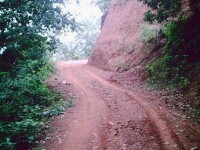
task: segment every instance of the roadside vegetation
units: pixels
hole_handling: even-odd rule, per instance
[[[146,12],[144,16],[144,20],[150,23],[158,22],[164,24],[164,28],[161,31],[166,41],[165,45],[162,49],[161,56],[158,58],[151,64],[146,67],[147,72],[149,80],[151,84],[156,84],[166,86],[173,88],[182,88],[188,86],[191,82],[191,75],[195,67],[199,66],[200,62],[200,23],[198,22],[198,18],[200,14],[200,6],[199,2],[191,0],[186,2],[181,0],[175,1],[163,1],[159,0],[153,1],[140,0],[145,4],[149,6],[153,11],[150,10]],[[153,36],[151,31],[148,31],[144,37],[150,41],[149,39],[152,39]]]
[[[200,24],[199,20],[200,12],[200,2],[194,0],[184,1],[180,0],[172,1],[174,0],[164,1],[158,0],[152,1],[140,0],[152,9],[148,11],[144,14],[144,20],[150,23],[162,23],[163,27],[160,32],[161,36],[152,36],[152,31],[150,30],[146,31],[142,38],[149,39],[145,41],[147,45],[151,45],[150,48],[156,49],[160,51],[160,55],[156,58],[151,61],[146,65],[146,69],[147,81],[151,86],[159,87],[163,87],[173,89],[177,89],[183,92],[185,96],[185,102],[191,104],[191,108],[189,108],[189,112],[194,115],[199,117],[200,111],[200,77]]]
[[[53,1],[44,0],[40,1],[36,0],[24,0],[18,1],[4,0],[0,2],[0,150],[25,149],[29,149],[43,136],[43,132],[45,125],[45,119],[52,114],[51,110],[55,111],[51,106],[62,99],[59,94],[56,94],[48,89],[48,87],[43,83],[53,69],[53,65],[48,61],[47,52],[52,52],[55,48],[55,40],[54,35],[61,30],[68,29],[72,30],[75,29],[75,22],[69,13],[63,14],[59,6],[63,4],[64,1],[60,0],[51,0]],[[47,108],[52,108],[48,112]]]
[[[93,4],[98,6],[102,13],[106,13],[104,12],[108,11],[111,0],[92,0],[92,2]]]
[[[78,30],[75,32],[73,32],[73,37],[71,40],[67,40],[67,39],[63,42],[62,42],[58,40],[56,43],[57,47],[56,49],[57,53],[55,54],[54,55],[57,60],[72,60],[87,59],[91,53],[92,47],[98,36],[100,30],[99,29],[99,22],[95,22],[95,19],[91,21],[92,20],[88,20],[84,19],[84,21],[79,22],[79,30]]]

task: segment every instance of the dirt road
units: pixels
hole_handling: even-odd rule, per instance
[[[129,150],[159,150],[163,149],[172,150],[181,150],[193,148],[198,150],[198,141],[199,133],[194,129],[196,136],[194,136],[191,143],[191,137],[189,138],[183,134],[187,131],[184,127],[184,132],[179,132],[179,128],[170,121],[170,114],[162,103],[156,105],[153,102],[154,96],[147,94],[139,88],[132,90],[124,87],[113,80],[109,80],[113,72],[106,72],[86,65],[86,61],[75,61],[70,62],[60,62],[56,64],[60,80],[70,84],[70,92],[77,97],[74,101],[73,107],[64,114],[56,118],[53,125],[55,127],[52,136],[57,137],[46,141],[45,148],[51,150]],[[187,128],[185,124],[182,123],[182,126]]]

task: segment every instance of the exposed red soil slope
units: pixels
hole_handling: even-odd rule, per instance
[[[93,48],[92,53],[89,59],[89,64],[97,66],[99,68],[116,71],[121,67],[128,64],[132,66],[136,66],[141,61],[142,57],[142,50],[145,45],[141,42],[140,35],[140,29],[143,22],[143,15],[147,8],[147,7],[137,0],[112,0],[111,4],[109,8],[108,14],[101,32]]]

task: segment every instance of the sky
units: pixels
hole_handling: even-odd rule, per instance
[[[98,22],[102,15],[102,13],[98,7],[91,4],[91,0],[79,0],[79,3],[76,2],[76,0],[68,0],[63,8],[63,12],[70,12],[78,22],[85,21],[89,20],[94,23]],[[73,33],[68,33],[68,32],[60,36],[61,43],[62,42],[69,41],[73,40]]]
[[[101,16],[102,14],[98,7],[91,4],[91,0],[80,0],[78,4],[77,4],[76,0],[68,0],[70,1],[65,4],[64,12],[66,9],[66,11],[70,11],[72,13],[76,15],[76,19],[79,20],[90,19],[95,17],[96,18],[102,17]]]

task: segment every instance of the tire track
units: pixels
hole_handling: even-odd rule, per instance
[[[101,121],[105,119],[105,116],[107,116],[107,112],[105,110],[105,104],[104,102],[99,95],[86,86],[81,82],[80,83],[80,79],[75,76],[74,77],[73,69],[70,68],[75,66],[71,66],[68,68],[64,69],[60,69],[60,72],[62,76],[63,74],[63,79],[65,79],[69,81],[73,84],[77,94],[78,94],[79,106],[80,106],[77,112],[76,111],[78,117],[75,121],[74,119],[69,128],[70,133],[65,141],[62,149],[65,150],[83,150],[94,149],[95,145],[97,148],[101,143],[100,142],[99,136],[98,125]]]
[[[152,123],[153,124],[154,124],[161,138],[165,149],[170,150],[183,150],[185,149],[182,144],[179,140],[176,135],[168,126],[160,117],[156,112],[155,110],[150,107],[148,103],[144,102],[136,93],[131,93],[133,92],[122,87],[114,85],[103,79],[89,70],[86,66],[82,66],[82,72],[84,72],[97,81],[101,84],[111,88],[115,90],[125,94],[130,97],[133,101],[137,102],[146,113],[146,114],[150,119]]]

